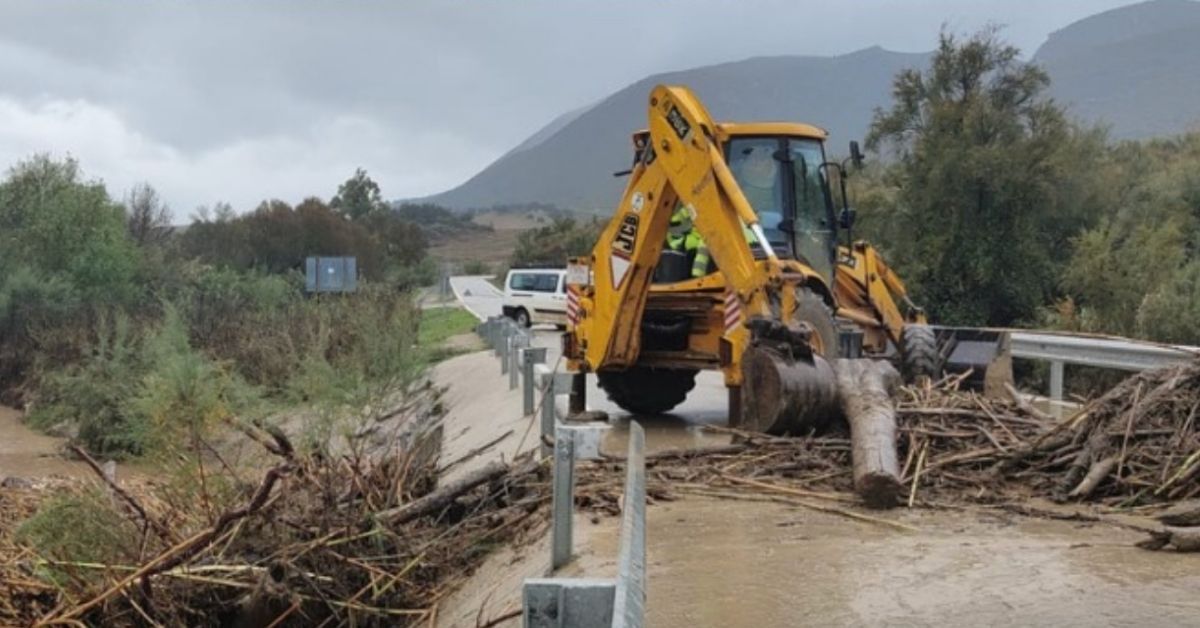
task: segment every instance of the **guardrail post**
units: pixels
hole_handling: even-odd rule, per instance
[[[1064,369],[1064,363],[1060,361],[1052,361],[1050,364],[1050,370],[1049,395],[1052,400],[1057,401],[1061,401],[1063,397]]]
[[[635,421],[630,421],[629,440],[621,531],[621,539],[613,614],[612,628],[642,628],[644,621],[646,570],[646,549],[645,511],[646,497],[644,448],[645,438],[643,428]]]
[[[557,415],[556,400],[559,393],[569,393],[571,375],[567,373],[560,373],[550,372],[542,376],[542,383],[543,395],[541,411],[542,446],[541,450],[543,458],[552,455],[551,448],[555,438],[557,421]]]
[[[554,438],[556,418],[555,401],[554,372],[550,372],[543,375],[541,379],[541,386],[542,394],[540,418],[541,428],[540,448],[543,458],[551,454],[550,448],[545,440]]]
[[[614,584],[612,580],[551,578],[525,579],[523,590],[523,628],[608,628],[612,623]]]
[[[506,326],[504,337],[502,339],[500,357],[501,375],[506,375],[509,370],[509,357],[513,350],[514,330]]]
[[[574,468],[575,462],[573,433],[565,430],[559,430],[555,439],[552,502],[552,552],[551,569],[556,570],[569,562],[572,553],[574,478]]]
[[[515,390],[518,384],[520,369],[520,359],[524,348],[528,346],[529,342],[529,338],[527,334],[519,331],[517,335],[513,336],[509,351],[508,369],[509,381],[509,390]]]
[[[494,355],[499,356],[501,353],[501,348],[504,341],[504,334],[506,326],[505,319],[497,317],[495,321],[495,325],[492,340],[492,346]]]
[[[521,349],[524,385],[523,389],[524,397],[524,416],[531,415],[535,409],[535,397],[536,385],[534,373],[534,365],[545,363],[547,350],[544,346],[536,348]]]
[[[499,320],[494,317],[489,317],[488,322],[488,331],[487,342],[489,347],[495,352],[496,347],[496,340],[499,329]]]

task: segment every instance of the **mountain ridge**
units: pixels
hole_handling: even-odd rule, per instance
[[[862,139],[876,109],[889,105],[893,78],[900,69],[926,67],[932,53],[903,53],[874,46],[835,56],[797,55],[763,56],[647,76],[586,107],[562,114],[459,186],[415,201],[436,203],[457,209],[544,203],[586,212],[609,213],[625,183],[610,174],[628,167],[632,156],[629,135],[645,125],[645,97],[657,83],[681,83],[692,88],[718,120],[782,120],[807,122],[829,130],[831,153],[840,154],[849,140]],[[1200,123],[1200,2],[1189,0],[1153,0],[1091,15],[1050,34],[1030,59],[1046,68],[1052,79],[1050,94],[1083,123],[1106,125],[1115,139],[1135,139],[1180,133]]]

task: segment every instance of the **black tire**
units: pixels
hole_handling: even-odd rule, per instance
[[[620,371],[602,371],[597,373],[598,385],[604,390],[611,401],[626,411],[636,415],[655,415],[665,413],[683,402],[695,385],[696,370],[684,369],[662,369],[646,367],[636,367]]]
[[[832,364],[839,356],[838,334],[833,315],[827,303],[818,295],[809,288],[799,288],[796,292],[796,308],[793,313],[792,321],[806,323],[811,328],[815,336],[814,348],[820,349],[816,352]]]
[[[526,328],[531,327],[531,320],[527,311],[523,308],[519,308],[514,312],[512,317],[519,327]]]
[[[935,332],[929,327],[921,324],[908,324],[903,327],[902,331],[900,348],[902,363],[902,372],[906,383],[914,383],[919,381],[923,378],[934,380],[940,377],[942,368]]]

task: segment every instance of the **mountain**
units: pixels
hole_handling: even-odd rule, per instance
[[[875,47],[835,57],[803,56],[766,57],[655,75],[638,81],[590,107],[564,114],[464,183],[444,193],[420,200],[462,209],[543,202],[582,212],[607,213],[617,201],[625,180],[611,177],[612,172],[628,168],[632,155],[629,134],[645,125],[645,100],[653,85],[660,83],[686,84],[694,90],[718,120],[780,120],[809,122],[826,128],[831,134],[831,153],[844,155],[847,141],[863,138],[875,108],[889,105],[892,78],[902,69],[925,66],[931,55],[894,52]],[[1140,138],[1179,133],[1200,124],[1200,3],[1189,0],[1156,0],[1090,16],[1052,34],[1033,56],[1052,76],[1051,94],[1082,121],[1107,125],[1115,138]]]
[[[1112,136],[1119,139],[1133,139],[1177,134],[1200,126],[1200,3],[1187,0],[1157,0],[1111,10],[1082,20],[1052,34],[1032,58],[1052,76],[1051,94],[1079,119],[1108,125]]]
[[[843,154],[846,141],[862,138],[875,106],[887,101],[892,76],[901,69],[926,63],[926,54],[904,54],[873,48],[838,57],[778,57],[760,58],[651,76],[626,87],[574,117],[553,134],[524,149],[511,151],[457,188],[422,200],[459,208],[548,201],[560,207],[604,213],[610,210],[625,183],[611,174],[628,167],[632,158],[631,133],[645,126],[646,99],[653,85],[666,82],[690,85],[717,119],[809,121],[829,129]]]

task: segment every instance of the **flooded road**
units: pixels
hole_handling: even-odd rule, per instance
[[[36,432],[22,422],[22,415],[20,411],[4,406],[0,406],[0,480],[5,477],[36,478],[57,475],[74,477],[89,474],[89,470],[84,463],[65,459],[61,456],[64,439],[49,436]]]
[[[687,498],[683,501],[652,506],[648,511],[648,625],[666,628],[700,626],[935,626],[958,625],[1015,626],[1200,626],[1200,555],[1148,552],[1132,547],[1143,535],[1107,526],[1007,517],[984,511],[905,511],[884,515],[920,529],[918,533],[905,533],[779,504]],[[591,537],[595,556],[616,556],[617,532],[605,525]]]
[[[906,532],[784,504],[712,499],[686,495],[678,501],[652,504],[647,510],[648,627],[737,626],[1200,626],[1200,554],[1143,551],[1132,546],[1145,535],[1109,525],[1033,519],[983,509],[898,511],[869,514],[917,528],[918,532]],[[536,425],[521,416],[519,396],[509,393],[494,358],[484,353],[461,356],[439,367],[440,382],[448,386],[445,459],[453,460],[482,448],[486,451],[452,468],[453,473],[536,446]],[[550,539],[544,536],[528,544],[505,548],[491,557],[462,588],[444,602],[446,625],[467,626],[520,608],[522,579],[546,575]],[[719,376],[705,372],[692,395],[674,417],[635,417],[646,429],[648,451],[729,443],[728,435],[702,429],[703,424],[725,424],[725,394]],[[607,579],[616,575],[619,518],[575,513],[575,559],[558,575]],[[612,405],[589,377],[589,407],[609,412],[611,429],[602,437],[604,453],[624,454],[630,416]],[[519,616],[496,625],[520,626]]]

